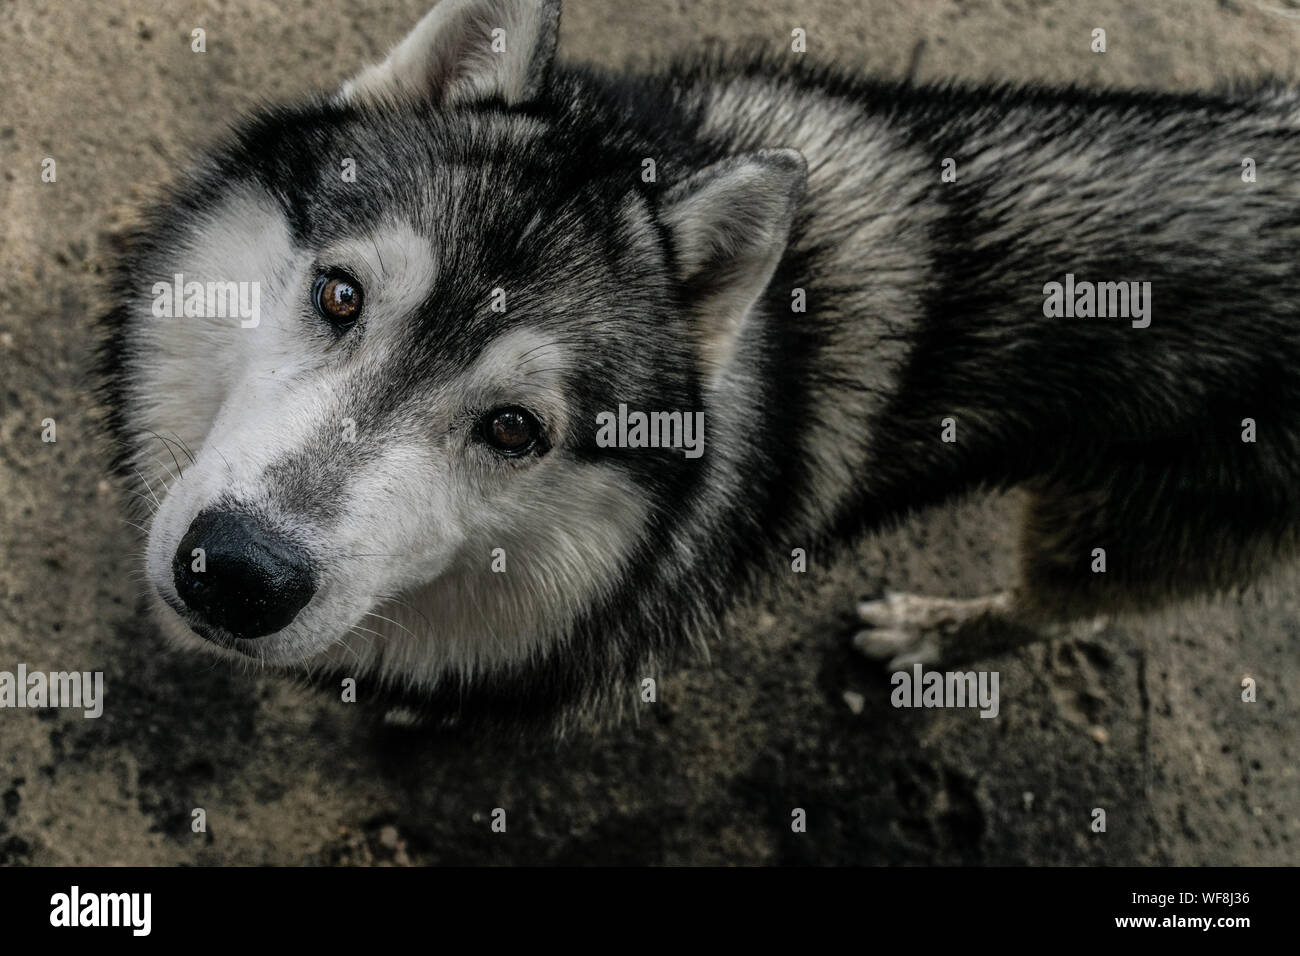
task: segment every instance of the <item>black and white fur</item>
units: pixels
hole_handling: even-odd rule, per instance
[[[790,572],[792,549],[821,550],[975,488],[1025,487],[1019,579],[1006,595],[968,603],[899,596],[863,607],[862,649],[899,663],[968,657],[1103,612],[1141,609],[1246,582],[1295,546],[1300,354],[1300,100],[1288,89],[1197,95],[914,85],[865,79],[776,53],[686,60],[662,72],[615,74],[555,62],[559,0],[442,0],[389,56],[323,99],[260,111],[187,173],[126,242],[103,361],[120,470],[148,500],[147,574],[167,636],[183,645],[324,677],[355,676],[366,693],[413,703],[435,720],[513,719],[622,710],[672,649],[711,636],[724,609],[759,581]],[[172,556],[197,513],[216,504],[247,513],[309,555],[320,586],[289,626],[257,640],[199,639],[172,584]],[[1152,282],[1153,324],[1044,318],[1043,285],[1070,272],[1087,279]],[[261,282],[262,323],[152,317],[148,290],[173,276]],[[705,411],[706,453],[597,447],[595,417],[623,403],[634,409]],[[507,462],[473,439],[476,418],[501,403],[525,406],[545,425],[549,452]],[[316,272],[344,266],[366,289],[364,318],[336,339],[309,304]],[[1095,547],[1107,549],[1107,573],[1089,570]],[[1256,420],[1259,442],[1241,442],[1242,419]],[[958,182],[941,181],[941,160],[956,159]],[[1258,182],[1242,183],[1242,157],[1256,161]],[[793,289],[806,291],[807,313],[792,312]],[[940,440],[945,418],[956,421],[957,442]],[[504,315],[489,308],[496,288],[508,296]],[[356,161],[355,183],[339,176],[345,157]],[[506,553],[506,573],[490,570],[495,548]],[[492,30],[504,30],[505,52],[492,52]]]

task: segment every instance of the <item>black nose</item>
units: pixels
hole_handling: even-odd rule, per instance
[[[178,596],[202,623],[221,628],[239,638],[257,638],[284,629],[310,600],[316,588],[306,556],[260,526],[253,518],[236,512],[207,510],[196,517],[181,541],[173,561],[173,579]],[[203,570],[196,570],[195,549],[203,548]]]

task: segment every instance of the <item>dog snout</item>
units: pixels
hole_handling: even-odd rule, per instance
[[[310,564],[303,552],[262,526],[254,518],[238,512],[212,509],[199,513],[183,537],[173,560],[173,579],[178,596],[201,625],[218,628],[238,638],[252,639],[272,634],[289,625],[314,594],[316,586]],[[201,558],[194,552],[202,548]]]

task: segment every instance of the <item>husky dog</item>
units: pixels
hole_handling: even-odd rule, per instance
[[[1104,612],[1135,611],[1245,583],[1296,546],[1300,395],[1300,98],[1285,89],[1193,95],[907,85],[806,66],[797,54],[688,59],[660,72],[619,74],[555,63],[559,0],[442,0],[389,55],[322,99],[260,111],[191,169],[125,240],[102,365],[120,469],[147,502],[146,574],[166,633],[178,644],[321,678],[356,677],[366,695],[410,703],[438,722],[618,711],[671,649],[707,638],[735,597],[790,569],[795,550],[819,554],[919,509],[982,488],[1025,488],[1018,578],[1005,594],[963,602],[899,595],[861,605],[860,649],[897,665],[983,656]],[[691,421],[700,455],[676,446]],[[214,308],[215,289],[242,309]]]

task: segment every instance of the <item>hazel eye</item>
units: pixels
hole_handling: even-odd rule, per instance
[[[480,432],[483,439],[492,449],[507,457],[520,457],[534,451],[542,453],[546,450],[541,425],[531,413],[518,406],[503,406],[488,413],[480,422]]]
[[[341,271],[333,271],[319,275],[313,286],[313,302],[316,312],[339,332],[349,330],[361,316],[363,297],[361,286],[351,275]]]

